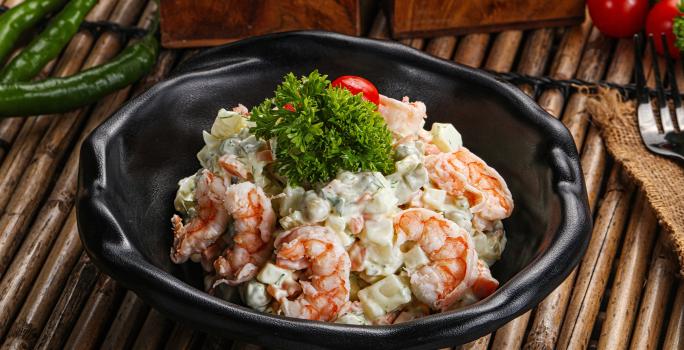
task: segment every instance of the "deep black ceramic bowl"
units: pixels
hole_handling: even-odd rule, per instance
[[[86,250],[100,268],[154,306],[174,318],[204,330],[280,348],[309,347],[350,349],[371,348],[432,348],[462,344],[493,331],[516,316],[529,310],[552,291],[578,263],[589,239],[591,220],[577,152],[568,130],[517,89],[482,72],[440,60],[397,43],[370,40],[322,32],[294,32],[254,38],[208,50],[186,62],[174,75],[125,105],[87,139],[82,148],[77,221]],[[392,326],[351,326],[308,321],[263,314],[203,293],[198,266],[176,266],[168,259],[172,237],[170,223],[177,180],[199,169],[195,155],[203,144],[201,131],[209,129],[218,109],[242,103],[250,107],[270,96],[285,73],[306,74],[315,68],[333,78],[344,74],[361,75],[375,83],[381,93],[398,99],[406,95],[425,102],[430,122],[452,122],[463,135],[464,144],[498,170],[507,182],[515,200],[514,214],[504,222],[509,240],[501,261],[494,265],[493,273],[502,286],[488,298],[466,308]]]

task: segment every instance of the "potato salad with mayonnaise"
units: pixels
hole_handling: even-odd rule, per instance
[[[507,242],[502,221],[513,213],[513,199],[502,176],[464,146],[460,132],[450,123],[434,123],[426,130],[426,106],[421,102],[382,96],[369,80],[354,76],[342,76],[332,82],[316,71],[299,78],[289,73],[271,98],[249,110],[244,106],[220,110],[210,130],[202,132],[205,145],[197,155],[201,169],[180,181],[174,204],[177,214],[172,217],[173,239],[170,256],[177,265],[190,260],[201,265],[205,273],[205,287],[208,293],[230,300],[238,299],[255,310],[284,316],[357,325],[381,325],[399,323],[472,304],[492,294],[500,283],[490,274],[490,266],[499,260]]]

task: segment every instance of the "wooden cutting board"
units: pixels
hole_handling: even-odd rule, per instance
[[[268,33],[304,29],[319,29],[333,31],[351,35],[362,35],[364,30],[365,14],[373,9],[376,1],[356,0],[319,0],[315,1],[299,0],[161,0],[161,36],[163,46],[170,48],[213,46],[241,39],[246,37]]]
[[[574,25],[583,22],[585,10],[585,0],[561,0],[557,1],[549,0],[395,0],[387,2],[387,9],[390,16],[392,34],[394,38],[421,37],[449,34],[462,34],[476,32],[488,32],[512,29],[525,29],[541,27]]]

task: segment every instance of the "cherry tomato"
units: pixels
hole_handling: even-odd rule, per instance
[[[379,104],[379,94],[377,89],[371,82],[364,78],[357,76],[351,76],[347,75],[345,76],[341,76],[336,79],[332,82],[332,86],[345,88],[354,94],[363,93],[363,98],[377,105]]]
[[[285,103],[287,104],[283,105],[283,109],[287,110],[291,112],[295,112],[295,109],[293,105],[289,103]]]
[[[655,4],[649,13],[646,22],[646,31],[648,35],[653,33],[656,51],[661,54],[665,52],[662,44],[661,33],[665,33],[666,34],[668,50],[671,56],[677,58],[679,57],[679,49],[674,44],[675,40],[675,36],[673,32],[673,21],[676,16],[682,15],[678,8],[679,1],[673,0],[664,0]]]
[[[591,17],[595,26],[604,34],[611,37],[629,37],[639,32],[643,29],[648,10],[649,0],[587,0],[587,6]]]

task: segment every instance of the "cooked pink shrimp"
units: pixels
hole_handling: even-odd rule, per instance
[[[430,308],[425,304],[418,302],[414,302],[404,307],[395,319],[393,324],[396,324],[406,322],[427,316],[430,314]]]
[[[402,245],[408,242],[415,242],[427,256],[430,262],[413,270],[408,271],[411,289],[418,299],[436,310],[445,310],[463,294],[468,290],[477,275],[477,255],[470,235],[456,224],[446,219],[441,215],[430,210],[419,208],[412,208],[400,212],[394,219],[394,226],[397,237],[397,242]]]
[[[178,264],[185,262],[191,255],[200,253],[216,241],[226,230],[228,222],[228,216],[222,206],[223,197],[225,190],[224,180],[205,169],[198,178],[195,191],[195,196],[197,200],[197,215],[189,220],[187,224],[183,225],[182,220],[178,215],[174,215],[171,220],[173,225],[174,237],[173,247],[171,249],[171,260]]]
[[[407,136],[415,134],[422,129],[425,123],[426,113],[426,107],[421,101],[409,102],[408,97],[404,97],[401,101],[381,95],[380,94],[378,110],[385,120],[389,130],[399,138],[403,138]]]
[[[489,166],[481,159],[462,146],[458,151],[451,153],[443,153],[425,156],[425,165],[428,171],[429,177],[433,184],[446,191],[451,196],[464,196],[468,199],[472,212],[486,220],[499,220],[510,216],[513,209],[513,202],[511,194],[505,182],[498,172]]]
[[[241,104],[237,104],[239,105],[233,108],[232,107],[232,111],[240,114],[245,116],[249,116],[250,114],[249,110],[243,105]]]
[[[236,285],[251,279],[257,274],[258,270],[270,256],[272,251],[272,235],[275,224],[275,214],[272,208],[270,199],[266,196],[262,189],[250,182],[244,182],[230,186],[227,190],[224,204],[226,211],[233,219],[233,227],[234,231],[232,247],[227,248],[223,255],[214,262],[215,269],[218,275],[225,278],[225,282],[231,285]]]
[[[231,175],[245,180],[252,180],[252,172],[243,161],[240,160],[239,157],[233,154],[225,154],[220,157],[218,161],[221,168]]]
[[[290,293],[284,293],[269,286],[269,293],[277,299],[278,308],[285,316],[324,321],[330,321],[335,319],[344,304],[349,301],[350,293],[350,258],[333,231],[323,226],[302,226],[286,232],[279,236],[275,241],[276,253],[276,266],[292,270],[304,270],[298,283],[301,287],[301,293],[296,297]],[[308,276],[308,280],[304,280],[304,276]]]
[[[477,266],[478,274],[471,288],[473,294],[479,298],[479,299],[483,299],[492,294],[498,287],[499,283],[496,279],[492,277],[489,267],[481,260],[478,260]]]

